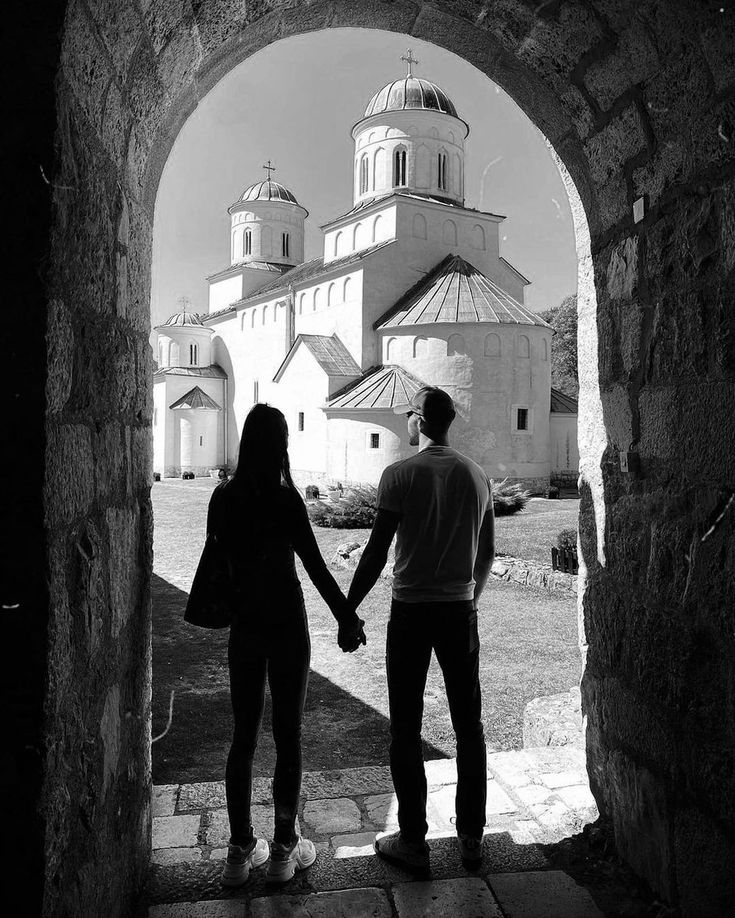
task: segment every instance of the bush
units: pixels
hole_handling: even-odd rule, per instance
[[[577,530],[572,528],[561,530],[557,536],[557,547],[560,549],[572,550],[576,552],[577,544]]]
[[[493,482],[492,493],[493,491],[493,503],[495,515],[500,516],[511,515],[524,509],[531,495],[529,491],[523,489],[522,485],[518,483],[508,483],[506,478],[502,482],[498,483]]]
[[[325,528],[366,529],[373,526],[377,512],[377,489],[371,486],[367,486],[347,490],[339,503],[327,502],[319,500],[307,507],[309,517],[312,523]]]

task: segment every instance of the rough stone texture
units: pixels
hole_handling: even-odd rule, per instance
[[[275,896],[268,898],[253,900],[251,904],[251,918],[391,918],[392,911],[384,890],[367,888],[322,893],[306,896]]]
[[[509,918],[602,918],[602,914],[586,890],[576,885],[570,877],[558,871],[546,871],[531,873],[520,873],[491,876],[490,885],[502,909],[502,914]]]
[[[735,836],[735,775],[732,768],[735,557],[733,553],[735,462],[732,189],[735,172],[734,21],[728,5],[601,0],[533,5],[513,0],[490,4],[458,2],[357,4],[345,1],[139,3],[124,0],[69,2],[60,48],[58,3],[42,22],[8,23],[7,45],[28,77],[15,86],[19,105],[34,113],[17,145],[21,162],[16,225],[31,227],[13,249],[8,336],[25,344],[11,359],[20,381],[7,441],[19,444],[26,477],[8,506],[24,518],[12,566],[24,569],[25,622],[14,637],[33,662],[13,696],[20,739],[8,774],[21,779],[16,822],[26,827],[31,875],[48,914],[124,914],[142,884],[148,854],[151,812],[149,735],[150,357],[146,325],[150,288],[151,220],[158,179],[177,132],[199,97],[240,60],[282,36],[361,22],[423,36],[474,63],[509,92],[553,143],[575,189],[582,325],[599,336],[581,343],[580,372],[590,385],[580,398],[583,593],[580,604],[587,665],[582,688],[592,786],[602,809],[613,819],[619,850],[661,894],[696,916],[698,904],[735,898],[708,864],[727,862]],[[627,256],[615,299],[608,289],[611,251],[627,252],[633,238],[638,241],[636,266]],[[616,449],[603,453],[598,434],[607,424],[633,459],[624,473]],[[642,193],[649,197],[644,221],[632,223],[632,203]],[[124,549],[114,554],[109,520],[123,532]],[[47,430],[26,435],[28,420],[44,416]],[[42,157],[53,188],[39,183],[37,165]],[[42,507],[31,490],[45,481]],[[692,854],[706,838],[706,862]]]
[[[353,832],[359,830],[361,826],[361,819],[359,811],[353,800],[343,799],[317,800],[309,800],[305,806],[303,817],[305,823],[310,826],[316,835],[321,836]]]
[[[205,845],[215,848],[229,845],[230,829],[226,808],[209,813],[206,824],[203,828],[203,841]],[[251,809],[251,819],[255,835],[259,837],[271,838],[273,834],[273,811],[272,807],[254,805]],[[191,817],[176,817],[180,818],[193,818]]]
[[[399,918],[429,918],[429,916],[472,916],[472,918],[504,918],[497,902],[485,883],[479,879],[457,879],[438,881],[405,883],[396,885],[393,889],[394,901]]]
[[[211,900],[213,901],[190,902],[152,906],[148,911],[148,918],[246,918],[247,912],[247,903],[241,900]]]
[[[172,816],[153,818],[152,845],[154,849],[167,848],[194,847],[197,843],[198,835],[200,828],[201,816]]]
[[[523,721],[523,747],[558,746],[570,745],[584,749],[584,740],[582,727],[581,696],[579,688],[575,687],[568,692],[533,699],[525,706]]]

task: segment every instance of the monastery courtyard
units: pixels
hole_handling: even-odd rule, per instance
[[[300,813],[300,830],[318,846],[317,863],[281,889],[265,887],[265,868],[254,870],[247,885],[233,891],[220,887],[219,878],[229,836],[222,777],[230,730],[226,675],[226,632],[193,632],[180,622],[185,598],[202,545],[208,500],[217,482],[203,478],[192,481],[169,479],[154,485],[154,734],[165,731],[170,691],[175,686],[171,728],[153,747],[154,801],[153,858],[148,894],[149,918],[424,918],[446,916],[504,918],[597,918],[602,915],[660,915],[658,906],[640,884],[613,861],[595,824],[598,813],[588,785],[582,745],[524,747],[519,725],[528,690],[522,670],[547,666],[545,695],[567,690],[579,680],[575,596],[493,581],[481,601],[481,642],[509,683],[504,693],[517,696],[509,706],[482,686],[488,743],[488,802],[483,867],[476,873],[466,872],[457,854],[453,821],[456,765],[440,674],[433,663],[427,687],[425,721],[431,877],[418,879],[376,858],[371,847],[377,832],[396,828],[396,803],[387,762],[388,724],[382,659],[390,591],[390,580],[380,580],[364,613],[369,646],[350,656],[339,652],[329,614],[306,576],[302,578],[312,634],[312,672],[304,726],[304,775]],[[255,770],[253,820],[257,835],[272,836],[271,772],[273,751],[267,707]],[[537,501],[523,517],[548,512],[558,529],[575,526],[578,501]],[[369,532],[314,528],[323,553],[329,561],[340,543],[366,539]],[[508,667],[507,623],[497,617],[501,606],[520,623],[513,639],[517,646],[517,665]],[[514,517],[498,520],[498,552],[510,538]],[[553,661],[533,658],[541,639],[556,651]],[[347,589],[352,572],[333,568],[341,588]],[[534,618],[524,641],[523,621]],[[511,721],[498,732],[495,720]]]

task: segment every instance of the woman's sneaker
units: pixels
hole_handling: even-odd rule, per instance
[[[374,847],[377,854],[413,873],[424,874],[429,872],[430,865],[428,844],[424,842],[408,842],[403,839],[400,832],[389,834],[384,834],[375,838]]]
[[[258,838],[253,841],[252,845],[243,847],[229,843],[228,848],[228,853],[221,877],[221,884],[225,886],[239,886],[247,882],[251,868],[263,865],[269,857],[269,846],[267,840]]]
[[[315,862],[317,854],[314,844],[308,839],[299,836],[292,846],[285,845],[273,841],[271,848],[271,858],[265,880],[270,883],[284,883],[290,880],[294,875],[296,870],[304,869],[310,866]]]

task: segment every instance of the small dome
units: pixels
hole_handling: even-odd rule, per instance
[[[397,111],[409,109],[423,109],[441,112],[455,117],[459,117],[454,105],[442,89],[432,82],[414,77],[408,76],[387,84],[372,97],[365,110],[364,118],[387,111]]]
[[[162,327],[171,326],[204,326],[197,314],[186,312],[179,313],[169,317]]]
[[[241,196],[240,201],[272,200],[288,202],[288,203],[299,204],[293,193],[284,186],[277,182],[270,180],[265,180],[251,185],[245,190]]]

